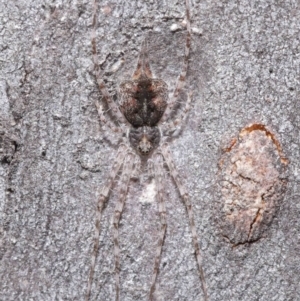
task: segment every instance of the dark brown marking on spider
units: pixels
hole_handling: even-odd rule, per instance
[[[238,137],[225,151],[219,163],[220,173],[221,195],[220,211],[222,216],[218,217],[218,222],[221,227],[223,235],[235,246],[246,243],[256,241],[261,238],[263,234],[268,228],[284,196],[287,182],[285,175],[288,162],[284,155],[280,144],[273,133],[262,124],[253,124],[242,129]]]
[[[129,123],[134,127],[151,126],[156,126],[160,120],[166,108],[167,104],[167,85],[163,80],[154,79],[142,78],[144,79],[123,82],[120,87],[121,96],[120,109]]]

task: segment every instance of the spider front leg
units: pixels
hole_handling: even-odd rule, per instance
[[[174,121],[171,119],[166,123],[161,126],[161,129],[163,133],[163,136],[174,137],[178,136],[178,135],[181,131],[190,110],[191,106],[191,93],[189,93],[187,97],[187,100],[185,104],[184,108],[179,114],[179,115]]]
[[[186,189],[182,183],[178,173],[176,169],[171,155],[166,144],[161,145],[161,151],[169,169],[170,173],[176,184],[180,195],[185,205],[189,220],[189,221],[195,253],[200,279],[205,301],[208,301],[207,287],[202,266],[202,259],[198,242],[197,234],[192,207],[189,197],[188,193],[187,193]]]
[[[123,133],[123,131],[121,127],[119,127],[115,126],[112,122],[105,117],[102,105],[101,106],[97,100],[95,103],[97,110],[100,121],[101,124],[104,131],[106,131],[109,129],[114,133]]]
[[[89,301],[93,279],[95,267],[99,244],[100,228],[100,224],[102,212],[105,203],[108,199],[109,195],[115,179],[124,161],[124,159],[127,153],[127,146],[122,144],[119,148],[116,158],[114,161],[111,171],[101,191],[97,206],[96,216],[93,251],[91,259],[90,271],[88,280],[86,296],[85,301]]]
[[[172,96],[169,102],[167,107],[163,118],[162,119],[163,122],[167,120],[173,115],[174,111],[174,107],[178,99],[178,97],[184,86],[188,68],[188,64],[189,60],[191,45],[191,34],[190,13],[190,4],[189,0],[186,0],[185,6],[186,10],[186,26],[187,32],[186,39],[184,56],[184,60],[181,72],[178,79]]]
[[[114,239],[114,244],[115,266],[115,274],[116,294],[115,301],[119,301],[120,297],[120,258],[119,235],[119,223],[123,210],[127,193],[128,188],[131,175],[133,171],[134,159],[135,156],[131,153],[128,153],[126,158],[125,158],[123,166],[123,170],[120,181],[121,183],[119,199],[116,205],[115,210],[113,223],[114,229],[113,233]]]
[[[158,244],[156,251],[155,261],[150,290],[149,299],[151,301],[153,300],[153,294],[155,290],[155,286],[159,270],[159,266],[162,252],[162,249],[166,232],[167,223],[166,222],[166,210],[164,198],[163,193],[163,158],[161,154],[157,153],[154,157],[154,174],[157,192],[157,196],[159,215],[160,215],[161,227]]]
[[[127,124],[125,117],[123,116],[118,107],[110,95],[102,78],[101,77],[99,64],[97,52],[96,37],[97,15],[98,4],[96,0],[94,0],[93,3],[92,32],[92,36],[91,40],[92,46],[92,54],[94,66],[94,71],[97,83],[98,83],[99,89],[104,99],[108,106],[111,113],[115,120],[124,125]],[[110,120],[105,119],[104,115],[100,113],[99,115],[102,122],[112,129],[113,131],[117,131],[114,123]],[[96,102],[97,109],[100,105]],[[98,112],[99,114],[99,109]]]

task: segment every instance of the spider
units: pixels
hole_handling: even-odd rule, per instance
[[[153,271],[149,293],[149,301],[154,300],[154,293],[166,230],[166,210],[162,183],[164,163],[166,164],[175,183],[187,211],[200,280],[205,299],[207,301],[208,297],[195,225],[191,203],[186,189],[183,185],[174,164],[167,144],[180,133],[190,108],[191,98],[189,94],[185,106],[173,122],[172,118],[178,109],[176,105],[179,94],[183,88],[187,72],[191,41],[190,8],[189,0],[185,1],[186,13],[186,25],[187,31],[183,66],[172,96],[168,100],[168,85],[161,79],[153,78],[148,56],[146,39],[142,44],[136,69],[133,74],[132,78],[121,83],[119,89],[120,100],[117,105],[111,97],[101,77],[96,47],[97,0],[94,0],[92,43],[92,49],[95,77],[103,98],[110,110],[111,115],[122,125],[118,128],[112,119],[108,119],[105,115],[100,104],[96,100],[96,105],[102,126],[106,132],[110,131],[123,134],[112,168],[101,191],[97,206],[94,241],[94,245],[87,287],[86,301],[90,298],[96,259],[99,245],[100,225],[101,217],[104,206],[108,200],[117,175],[120,173],[120,196],[115,208],[113,223],[115,270],[116,301],[120,301],[120,253],[118,228],[125,201],[129,183],[135,169],[141,164],[148,164],[149,168],[153,173],[156,185],[156,194],[161,225],[160,233],[155,258]],[[128,129],[125,136],[124,129]]]

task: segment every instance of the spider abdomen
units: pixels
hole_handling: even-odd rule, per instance
[[[154,127],[144,126],[143,127],[133,128],[130,129],[129,136],[129,140],[133,148],[140,154],[144,156],[149,155],[152,151],[154,149],[159,145],[160,139],[160,133],[158,127]]]

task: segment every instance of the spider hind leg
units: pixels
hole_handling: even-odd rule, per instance
[[[101,191],[99,199],[97,205],[96,217],[94,237],[93,242],[94,240],[93,252],[91,258],[90,270],[89,275],[86,296],[85,300],[88,301],[90,297],[93,278],[98,250],[99,246],[100,226],[103,208],[105,204],[109,197],[111,189],[114,183],[116,177],[124,161],[126,155],[128,151],[127,147],[125,145],[121,144],[118,151],[111,170],[109,175]]]
[[[162,154],[167,165],[171,175],[178,189],[181,198],[185,206],[187,213],[189,221],[192,238],[194,250],[195,250],[195,255],[199,273],[201,285],[203,292],[205,301],[208,301],[208,295],[206,282],[202,265],[202,258],[200,250],[194,217],[194,213],[193,212],[192,207],[189,196],[185,187],[182,183],[178,173],[176,169],[170,152],[166,144],[163,144],[161,147]]]
[[[167,225],[166,220],[166,210],[164,197],[163,192],[163,178],[164,174],[163,165],[163,158],[161,154],[157,153],[154,157],[153,161],[153,165],[155,181],[156,185],[157,193],[158,209],[160,218],[161,226],[158,243],[156,250],[155,260],[154,265],[149,296],[149,300],[151,301],[155,300],[153,294],[154,294],[157,277],[159,272],[159,268],[164,241],[166,232]]]
[[[115,300],[118,301],[120,300],[120,257],[119,234],[119,224],[125,203],[126,198],[130,180],[132,173],[134,170],[134,162],[137,161],[133,158],[136,156],[129,151],[124,161],[123,170],[120,181],[121,183],[120,190],[119,199],[116,205],[115,210],[113,222],[114,229],[113,233],[114,241],[114,245],[115,267],[115,273],[116,295]]]

